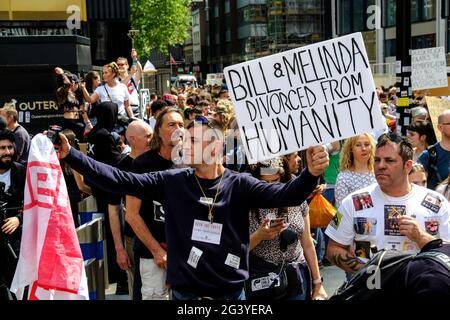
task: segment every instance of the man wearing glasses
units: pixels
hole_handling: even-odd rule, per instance
[[[441,133],[441,141],[431,146],[419,156],[418,162],[422,164],[428,173],[427,187],[434,190],[436,186],[448,177],[450,172],[450,110],[446,109],[438,118],[438,129]]]
[[[139,94],[138,89],[142,76],[142,67],[140,63],[137,58],[137,53],[135,49],[132,49],[131,56],[133,63],[129,74],[129,66],[127,58],[121,57],[117,58],[116,62],[119,68],[120,81],[127,86],[130,97],[130,103],[134,116],[142,119],[143,115],[141,112],[140,107]]]
[[[218,125],[202,117],[190,123],[185,131],[183,147],[183,161],[189,168],[141,174],[126,173],[88,158],[68,145],[66,138],[62,135],[61,157],[81,174],[88,175],[102,188],[126,193],[144,199],[151,199],[163,204],[165,215],[167,250],[167,277],[166,282],[172,290],[172,299],[179,300],[216,299],[231,300],[244,299],[244,282],[248,277],[249,221],[249,208],[268,208],[300,205],[315,188],[319,177],[328,165],[328,154],[323,146],[311,147],[307,150],[307,166],[298,177],[285,184],[270,184],[256,179],[246,174],[241,174],[225,169],[222,163],[223,150],[223,138]]]
[[[344,270],[350,272],[356,272],[366,263],[371,255],[372,248],[400,251],[416,251],[423,248],[435,239],[450,240],[450,204],[443,196],[434,191],[409,183],[408,177],[413,165],[413,149],[411,143],[406,139],[395,134],[383,134],[379,139],[376,147],[374,168],[377,183],[352,193],[344,199],[334,219],[328,227],[326,233],[330,238],[327,251],[329,261]],[[353,200],[361,196],[372,203],[371,207],[363,208],[357,207]],[[369,231],[357,227],[368,222],[373,225]],[[431,231],[430,225],[437,226]]]

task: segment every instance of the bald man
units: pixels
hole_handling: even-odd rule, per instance
[[[438,116],[438,129],[441,134],[441,141],[431,146],[420,155],[418,162],[422,164],[428,173],[427,188],[434,190],[439,184],[449,176],[450,168],[450,110],[446,109]]]
[[[120,194],[111,194],[108,203],[108,210],[110,225],[112,231],[116,253],[116,260],[120,268],[127,271],[128,281],[128,291],[130,295],[133,291],[132,285],[134,280],[133,278],[134,266],[133,241],[134,233],[131,227],[126,222],[123,230],[122,225],[123,220],[122,201],[124,195]],[[131,152],[117,164],[118,168],[125,171],[130,171],[133,160],[140,155],[150,149],[149,144],[153,135],[153,131],[149,124],[141,120],[135,120],[129,124],[126,133],[126,138],[131,148]],[[126,293],[126,288],[120,287],[120,283],[117,284],[116,294],[122,293]],[[124,232],[125,245],[122,240],[122,229]]]

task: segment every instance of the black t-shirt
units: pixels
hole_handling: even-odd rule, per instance
[[[116,166],[119,169],[123,171],[131,172],[132,163],[134,159],[128,155],[127,155],[118,162]],[[114,193],[110,193],[108,198],[108,204],[113,205],[120,205],[125,196],[122,194]],[[125,221],[124,234],[125,235],[129,237],[133,237],[134,233],[130,225]]]
[[[156,201],[150,200],[143,200],[140,209],[140,214],[150,231],[153,237],[160,243],[166,243],[165,224],[164,226],[165,219],[165,215],[162,204]],[[157,171],[163,171],[172,168],[173,164],[171,160],[167,160],[160,156],[157,151],[149,150],[135,159],[132,164],[131,171],[137,173],[143,173]],[[151,253],[143,243],[136,237],[135,245],[134,247],[136,255],[141,258],[151,258],[153,257]]]

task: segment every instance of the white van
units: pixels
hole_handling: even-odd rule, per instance
[[[188,84],[189,84],[194,88],[198,88],[198,85],[196,77],[192,75],[184,74],[180,74],[176,76],[175,87],[179,88],[183,87]]]

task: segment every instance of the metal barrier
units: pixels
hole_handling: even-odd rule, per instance
[[[103,222],[103,218],[97,218],[80,226],[76,230],[82,253],[85,264],[85,268],[88,281],[89,296],[91,300],[105,300],[105,279],[107,279],[106,256],[105,240]]]

